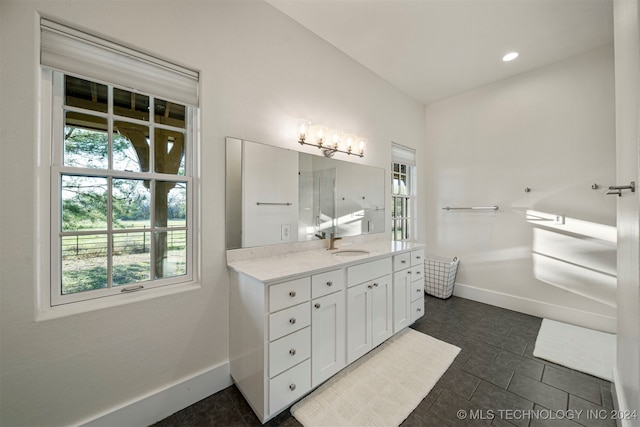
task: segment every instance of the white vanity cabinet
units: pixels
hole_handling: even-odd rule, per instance
[[[311,345],[312,349],[311,364],[311,377],[312,387],[316,387],[339,371],[346,365],[345,340],[346,327],[345,320],[344,270],[340,269],[312,276],[311,329]]]
[[[412,246],[398,249],[396,244],[391,245],[382,242],[367,246],[373,255],[357,259],[339,256],[326,250],[229,262],[229,313],[230,331],[229,342],[229,364],[232,379],[262,423],[268,421],[351,363],[391,337],[394,331],[394,287],[401,280],[394,280],[396,274],[404,273],[407,278],[404,287],[397,285],[395,299],[401,300],[405,326],[416,320],[424,300],[417,288],[423,289],[421,269],[419,279],[411,280],[421,264],[422,251]]]
[[[230,369],[235,382],[256,414],[264,421],[280,412],[345,366],[345,269],[337,269],[327,272],[269,285],[241,273],[231,272],[230,301]]]
[[[387,339],[393,334],[392,317],[392,290],[391,259],[387,258],[361,264],[347,268],[347,363],[351,363]]]
[[[395,333],[415,322],[420,317],[423,315],[424,307],[424,251],[421,249],[403,253],[393,256],[393,329]]]

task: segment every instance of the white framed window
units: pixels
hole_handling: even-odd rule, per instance
[[[413,215],[415,211],[415,151],[409,148],[393,143],[392,147],[391,184],[391,205],[392,221],[391,228],[392,240],[401,241],[412,240],[414,236],[415,221]]]
[[[50,305],[54,306],[172,285],[190,283],[194,280],[196,241],[194,233],[196,199],[195,180],[197,146],[197,74],[117,45],[43,19],[41,23],[42,35],[43,99],[50,102],[50,109],[43,108],[43,130],[50,132],[49,175],[50,225]],[[117,69],[111,74],[104,74],[106,69]],[[176,85],[165,84],[175,77]]]

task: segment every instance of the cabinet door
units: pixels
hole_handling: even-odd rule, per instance
[[[409,268],[398,272],[394,273],[393,286],[393,323],[394,333],[399,331],[410,324],[410,319],[411,315],[410,311],[411,293],[411,275],[407,273],[411,270]]]
[[[312,300],[312,353],[311,357],[312,365],[312,387],[316,387],[343,368],[346,362],[345,340],[345,307],[344,292],[341,291]]]
[[[373,285],[370,283],[363,283],[363,284],[351,287],[347,291],[347,363],[350,363],[366,353],[372,348],[371,333],[371,316],[372,302],[371,297]]]
[[[393,296],[391,275],[387,275],[372,281],[373,288],[371,292],[372,310],[371,324],[372,334],[372,346],[375,347],[393,335],[393,330]]]

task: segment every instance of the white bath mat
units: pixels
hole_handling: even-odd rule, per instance
[[[306,427],[349,426],[389,427],[397,426],[409,415],[428,393],[448,368],[459,352],[459,348],[411,329],[407,328],[341,371],[291,408],[292,415]]]
[[[536,341],[533,355],[560,365],[607,380],[612,381],[614,364],[616,356],[616,335],[593,330],[547,319],[543,319]]]

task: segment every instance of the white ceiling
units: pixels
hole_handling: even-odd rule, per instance
[[[612,0],[266,0],[272,5],[339,49],[410,96],[426,104],[596,48],[613,42]],[[515,61],[504,63],[501,56],[515,50],[521,54]]]

